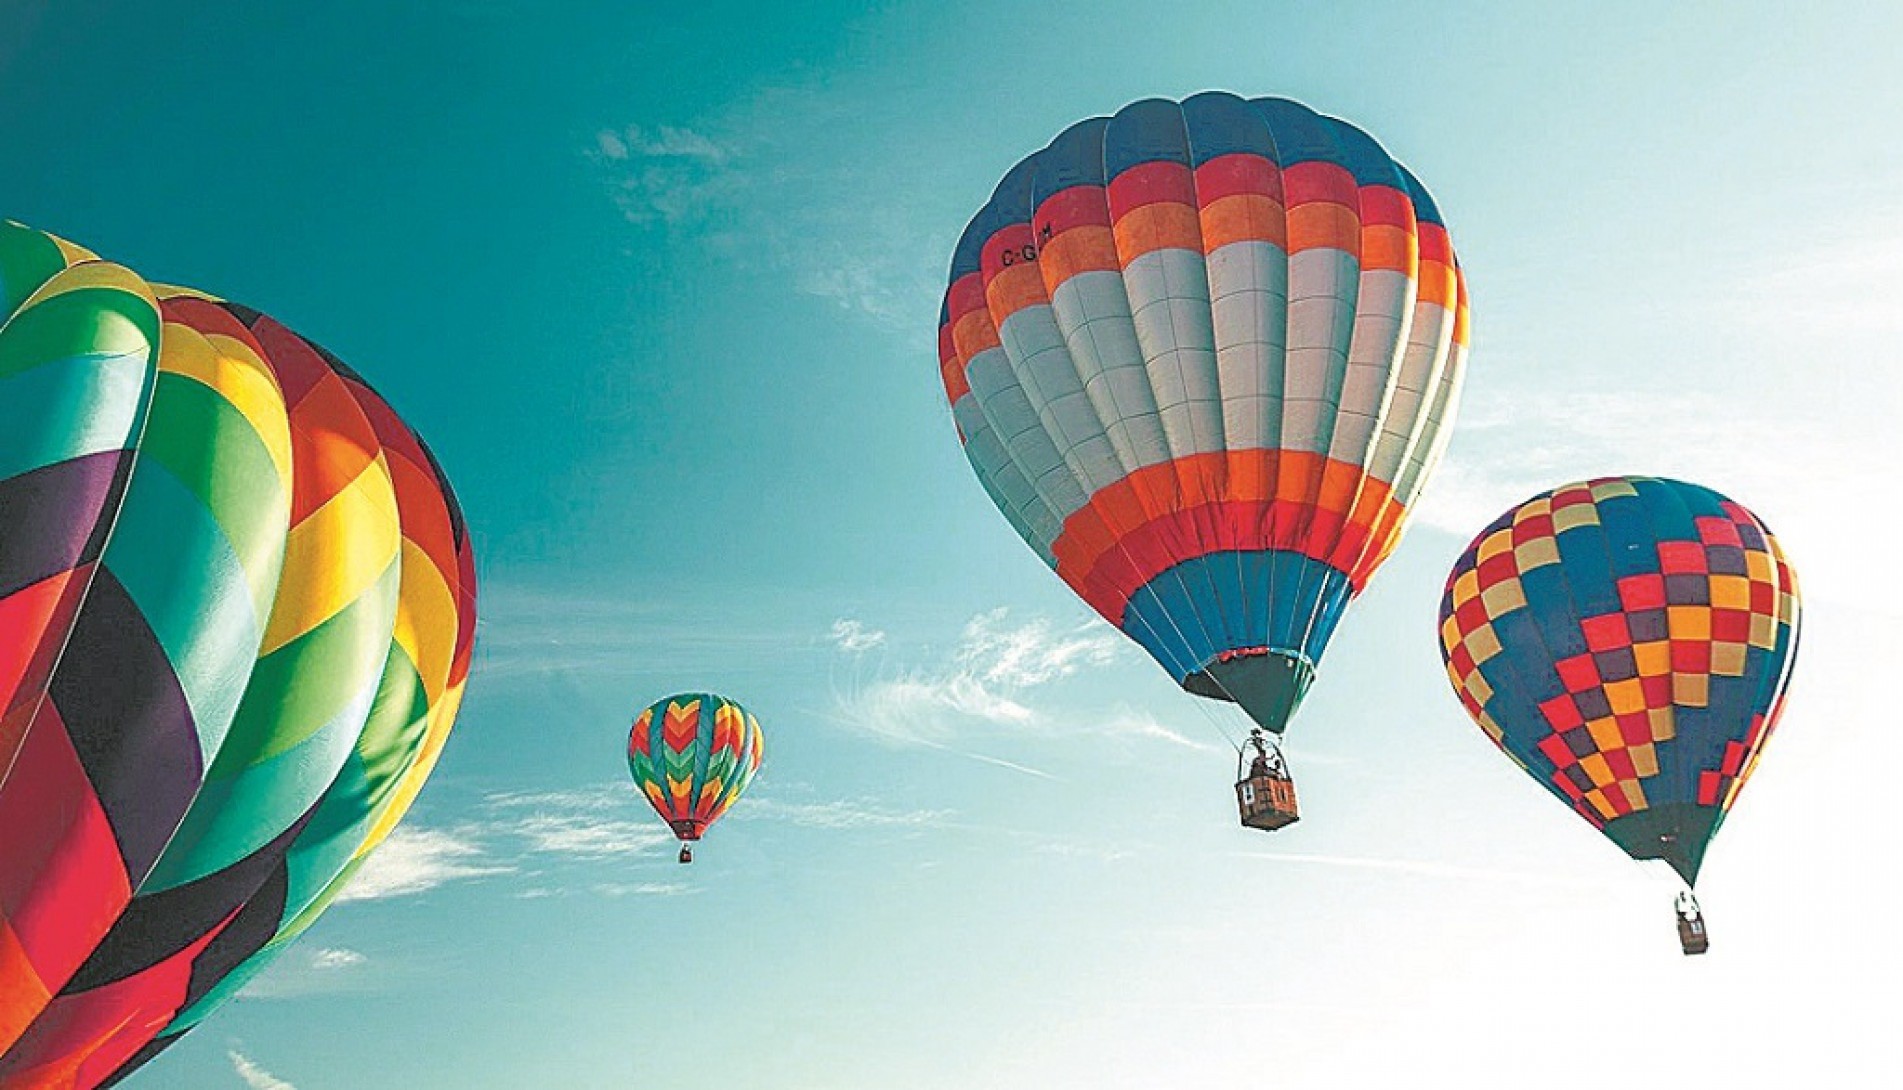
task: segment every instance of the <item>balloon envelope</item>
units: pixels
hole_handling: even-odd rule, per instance
[[[641,711],[630,731],[628,758],[631,775],[649,803],[683,843],[700,839],[707,827],[720,818],[748,787],[759,768],[764,754],[764,739],[758,720],[733,700],[706,692],[670,696]]]
[[[1450,574],[1440,611],[1441,650],[1456,693],[1479,727],[1524,770],[1635,859],[1662,859],[1694,884],[1707,847],[1752,771],[1778,717],[1797,646],[1800,606],[1794,573],[1764,524],[1741,505],[1698,485],[1646,477],[1616,477],[1567,485],[1531,498],[1490,524],[1470,545]]]
[[[8,223],[0,234],[0,403],[8,414],[0,449],[0,915],[0,1087],[93,1087],[123,1076],[200,1020],[311,920],[407,808],[455,719],[473,644],[475,578],[468,536],[446,480],[416,437],[358,377],[326,352],[258,312],[183,290],[158,287],[55,238]]]
[[[1179,102],[1148,100],[1076,125],[1009,171],[957,244],[940,321],[940,372],[964,449],[983,487],[1021,537],[1067,584],[1195,694],[1235,700],[1264,727],[1280,732],[1302,695],[1345,607],[1395,545],[1409,507],[1439,456],[1454,414],[1468,340],[1465,286],[1438,211],[1424,188],[1360,129],[1288,101],[1207,93]]]

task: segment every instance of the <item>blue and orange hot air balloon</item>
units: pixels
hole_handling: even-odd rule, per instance
[[[1612,477],[1571,484],[1537,495],[1502,515],[1475,538],[1450,574],[1440,611],[1441,646],[1451,682],[1464,707],[1497,746],[1532,777],[1635,860],[1664,860],[1685,881],[1679,925],[1686,953],[1702,953],[1709,943],[1690,887],[1695,885],[1706,850],[1754,767],[1778,720],[1799,637],[1800,602],[1794,572],[1763,522],[1742,506],[1700,485],[1645,477]]]
[[[1410,508],[1440,456],[1454,418],[1468,341],[1466,289],[1440,214],[1424,187],[1362,130],[1287,100],[1204,93],[1179,102],[1150,99],[1075,125],[1009,171],[957,244],[940,321],[940,371],[961,442],[982,486],[1027,544],[1082,598],[1137,643],[1192,694],[1238,703],[1259,726],[1279,736],[1304,695],[1345,608],[1395,546]]]
[[[692,862],[691,845],[734,804],[756,776],[764,754],[764,737],[757,719],[736,702],[708,692],[670,695],[645,709],[634,720],[628,744],[629,769],[642,794],[682,843],[679,862]]]
[[[255,310],[148,282],[73,245],[16,224],[0,224],[0,982],[0,1090],[97,1087],[122,1078],[203,1019],[318,916],[406,811],[434,765],[461,701],[475,633],[475,576],[471,543],[449,483],[420,440],[359,376],[316,345]]]

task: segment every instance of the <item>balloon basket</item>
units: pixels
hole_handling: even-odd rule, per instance
[[[1685,894],[1674,908],[1677,919],[1677,928],[1683,954],[1687,956],[1703,955],[1709,948],[1709,937],[1701,911],[1695,899]]]
[[[1269,832],[1299,821],[1299,808],[1293,782],[1281,753],[1258,729],[1252,731],[1248,744],[1256,752],[1251,760],[1248,747],[1241,749],[1239,764],[1247,760],[1247,765],[1238,769],[1239,779],[1235,786],[1241,823],[1247,827]]]

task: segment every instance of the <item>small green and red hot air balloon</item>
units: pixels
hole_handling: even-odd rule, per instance
[[[1798,641],[1800,606],[1795,576],[1776,540],[1751,511],[1707,488],[1661,478],[1613,477],[1566,485],[1528,499],[1481,531],[1450,573],[1440,613],[1442,651],[1450,679],[1465,709],[1504,753],[1634,860],[1665,860],[1688,886],[1680,901],[1680,931],[1686,954],[1703,953],[1708,941],[1691,892],[1707,848],[1751,772],[1778,720]]]
[[[672,695],[643,710],[635,719],[629,739],[628,757],[631,774],[645,797],[681,841],[680,863],[692,861],[691,845],[737,801],[757,773],[763,757],[763,736],[758,719],[736,702],[714,694],[692,693]]]

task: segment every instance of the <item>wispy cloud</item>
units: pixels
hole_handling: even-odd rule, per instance
[[[1049,621],[1039,618],[1020,624],[1011,624],[1006,608],[1001,607],[973,617],[965,627],[957,658],[964,672],[989,684],[1020,688],[1034,687],[1089,667],[1110,664],[1121,645],[1120,637],[1096,621],[1067,631],[1056,631]]]
[[[479,675],[485,685],[531,678],[570,677],[585,678],[625,672],[631,662],[654,666],[701,666],[712,659],[779,652],[807,636],[808,631],[775,631],[767,627],[739,628],[711,626],[695,619],[699,611],[682,604],[587,592],[504,585],[484,589],[484,626],[477,645]]]
[[[844,618],[834,621],[830,635],[832,640],[837,647],[846,652],[859,653],[879,647],[886,642],[886,633],[866,626],[858,620]]]
[[[1310,853],[1276,852],[1234,852],[1238,858],[1258,859],[1287,864],[1391,872],[1457,880],[1478,880],[1518,884],[1572,886],[1585,886],[1591,883],[1564,875],[1485,868],[1418,859],[1365,857]]]
[[[586,153],[599,164],[609,194],[626,221],[639,229],[663,229],[742,267],[752,265],[786,276],[795,291],[827,301],[894,331],[927,331],[937,305],[945,259],[953,243],[953,225],[921,220],[917,207],[888,188],[868,184],[863,154],[844,154],[836,145],[840,99],[837,89],[780,87],[749,95],[745,107],[687,125],[637,124],[600,130]],[[887,149],[884,154],[901,157],[906,149]]]
[[[626,220],[633,224],[678,226],[702,220],[732,200],[746,185],[746,175],[733,167],[740,150],[693,129],[665,125],[649,128],[633,124],[619,130],[602,130],[596,134],[594,156],[608,168],[612,198]]]
[[[722,166],[732,160],[734,153],[732,149],[698,132],[688,129],[663,125],[650,130],[634,125],[620,131],[604,130],[597,135],[598,148],[604,157],[617,161],[636,159],[679,159],[702,162],[714,166]]]
[[[567,791],[498,793],[485,798],[476,818],[445,828],[401,826],[378,848],[339,898],[339,902],[379,900],[418,894],[458,881],[539,873],[539,868],[567,863],[656,855],[673,840],[669,833],[647,818],[631,789],[598,788]]]
[[[835,683],[833,718],[844,725],[892,744],[927,747],[1035,777],[1059,778],[1033,764],[994,752],[1000,742],[1082,737],[1163,744],[1216,753],[1218,748],[1190,737],[1125,704],[1093,709],[1068,706],[1059,682],[1116,664],[1127,653],[1122,636],[1098,620],[1066,627],[1038,617],[1019,620],[1000,607],[970,617],[949,650],[918,655],[926,661],[897,666],[880,665],[878,676],[867,679],[855,658],[850,679]],[[836,626],[832,641],[843,653],[855,653]],[[890,645],[882,631],[881,644]]]
[[[669,858],[676,841],[629,783],[602,783],[567,790],[493,793],[482,799],[473,818],[449,828],[401,828],[377,851],[341,900],[368,901],[418,894],[452,882],[488,878],[518,878],[515,898],[536,899],[586,892],[604,896],[673,896],[695,892],[697,888],[672,881],[604,877],[604,860],[624,866]],[[793,800],[748,796],[727,820],[773,822],[832,830],[915,829],[945,824],[953,816],[947,811],[893,808],[867,799]],[[366,959],[354,951],[317,949],[306,969],[341,969],[361,965]]]
[[[309,951],[311,967],[320,970],[342,969],[363,964],[367,960],[364,954],[345,948],[327,948],[319,947]]]
[[[1887,203],[1861,209],[1836,223],[1819,226],[1806,220],[1806,228],[1816,234],[1804,244],[1768,257],[1760,255],[1743,267],[1743,288],[1727,294],[1731,318],[1762,328],[1796,331],[1809,343],[1820,339],[1903,335],[1903,267],[1903,204]]]
[[[397,828],[370,856],[336,902],[378,900],[416,894],[456,881],[509,873],[513,867],[493,860],[482,841],[465,829],[456,831],[405,826]]]
[[[307,996],[358,993],[375,988],[386,966],[353,949],[298,944],[281,951],[269,968],[246,984],[241,994],[247,998],[270,1000],[301,998]]]
[[[871,828],[920,828],[942,826],[953,816],[952,812],[940,810],[895,810],[867,800],[836,800],[820,802],[788,802],[770,798],[751,799],[733,814],[735,820],[777,821],[802,826],[837,830]]]
[[[1123,707],[1115,714],[1103,721],[1104,730],[1111,734],[1143,739],[1152,739],[1189,749],[1207,752],[1220,752],[1218,747],[1193,739],[1163,724],[1147,713]]]
[[[672,841],[672,835],[650,822],[602,818],[590,815],[538,812],[493,827],[496,831],[517,837],[526,842],[527,851],[578,859],[594,859],[613,856],[646,854]]]
[[[234,1049],[229,1049],[227,1054],[235,1072],[245,1085],[253,1090],[297,1090],[293,1084],[277,1077],[267,1071],[247,1056]]]
[[[1110,663],[1118,653],[1120,639],[1104,625],[1094,623],[1062,631],[1041,617],[1015,623],[1003,608],[972,616],[948,657],[934,665],[913,667],[895,675],[857,684],[836,698],[838,716],[847,724],[896,742],[943,744],[975,723],[1020,728],[1036,726],[1047,718],[1026,703],[1028,692],[1086,668]]]
[[[598,883],[590,887],[591,892],[603,897],[618,898],[633,896],[661,896],[666,897],[686,895],[698,892],[698,887],[679,882],[641,882],[637,883]]]

